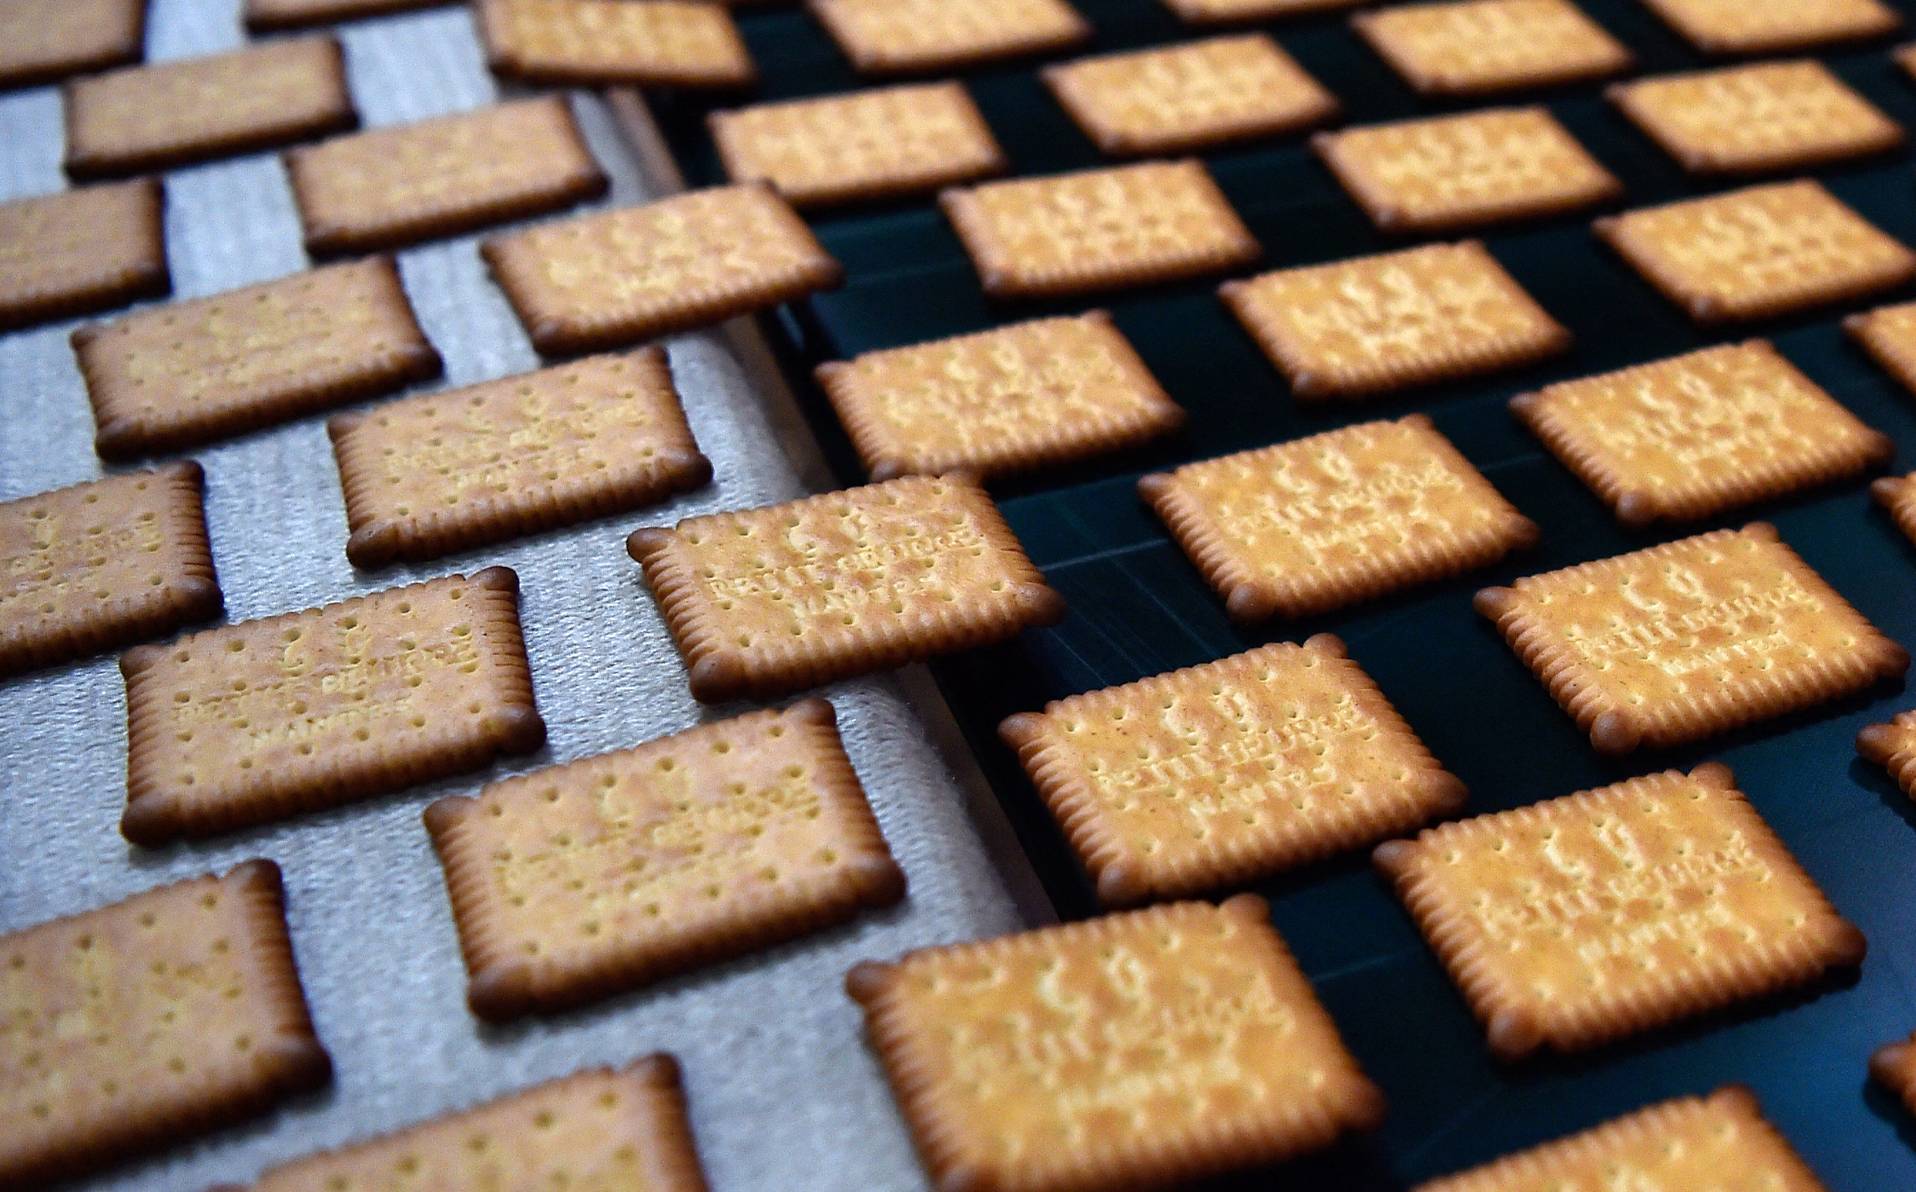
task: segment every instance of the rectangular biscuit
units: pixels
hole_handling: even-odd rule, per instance
[[[1767,318],[1858,298],[1903,284],[1916,275],[1916,254],[1871,224],[1814,180],[1802,180],[1762,185],[1633,211],[1596,221],[1594,230],[1649,282],[1698,322],[1706,324]]]
[[[1713,348],[1556,385],[1511,399],[1511,409],[1626,525],[1641,526],[1660,520],[1698,520],[1741,506],[1823,485],[1887,462],[1895,449],[1891,438],[1865,425],[1763,340]]]
[[[861,74],[893,74],[952,70],[1069,47],[1089,39],[1093,27],[1065,0],[968,0],[961,4],[943,0],[807,0],[807,7]]]
[[[1890,721],[1868,726],[1861,730],[1855,740],[1858,754],[1885,769],[1911,798],[1916,800],[1916,711],[1904,711]],[[1907,480],[1894,481],[1899,490],[1906,490],[1909,484]]]
[[[1191,151],[1300,130],[1329,121],[1339,110],[1339,102],[1267,34],[1247,34],[1083,59],[1043,69],[1041,78],[1077,124],[1102,151],[1111,155],[1157,155]]]
[[[338,415],[327,423],[341,479],[350,532],[345,553],[356,566],[375,567],[397,560],[421,560],[650,504],[710,480],[711,466],[691,436],[663,348],[648,347],[623,356],[598,356],[529,374],[393,402],[366,412]]]
[[[1426,234],[1567,213],[1604,203],[1622,194],[1622,184],[1581,146],[1545,107],[1533,106],[1421,118],[1317,134],[1311,144],[1342,185],[1380,230]]]
[[[0,331],[67,316],[93,313],[140,299],[166,295],[172,286],[165,251],[163,186],[158,179],[142,179],[124,183],[89,187],[0,204]]]
[[[1846,317],[1842,325],[1848,336],[1866,351],[1868,355],[1906,389],[1916,393],[1916,301],[1882,307]]]
[[[441,374],[442,360],[421,330],[391,258],[379,257],[305,272],[205,298],[180,301],[144,310],[110,323],[81,326],[71,337],[96,421],[95,447],[104,459],[127,458],[212,441],[353,400],[382,395]]]
[[[330,807],[483,766],[499,755],[531,752],[544,742],[545,728],[536,708],[517,610],[517,575],[495,567],[362,596],[318,608],[206,630],[165,645],[136,646],[121,658],[128,708],[128,796],[120,827],[127,840],[150,846]]]
[[[1684,1097],[1657,1103],[1590,1129],[1510,1155],[1466,1172],[1421,1184],[1413,1192],[1514,1192],[1551,1187],[1571,1189],[1610,1187],[1640,1189],[1764,1188],[1776,1192],[1825,1192],[1824,1187],[1781,1134],[1762,1115],[1756,1097],[1742,1086],[1726,1086],[1705,1097]]]
[[[559,95],[503,103],[397,127],[383,128],[287,151],[284,157],[308,252],[317,255],[389,249],[555,210],[604,194],[607,180],[582,138],[567,101]]]
[[[722,5],[676,0],[476,0],[474,11],[491,70],[503,77],[530,84],[593,86],[663,86],[724,89],[747,86],[757,79],[757,68],[729,11]]]
[[[27,1190],[93,1171],[119,1158],[257,1115],[293,1094],[323,1086],[330,1077],[330,1059],[314,1034],[288,937],[279,868],[270,860],[252,860],[230,870],[153,889],[116,904],[0,936],[0,1020],[7,1024],[6,1043],[0,1047],[0,1185]]]
[[[762,104],[709,115],[707,124],[727,177],[734,182],[769,182],[797,209],[910,196],[1004,172],[1009,162],[963,84],[948,81],[885,87],[846,94]]]
[[[985,292],[993,298],[1057,297],[1097,290],[1147,285],[1223,271],[1253,261],[1262,250],[1200,161],[1184,160],[1088,170],[1045,177],[1016,179],[943,192],[939,201],[973,262]]]
[[[1235,24],[1324,12],[1357,6],[1367,0],[1163,0],[1164,4],[1187,24]]]
[[[1634,65],[1634,54],[1569,0],[1440,0],[1354,14],[1352,27],[1419,95],[1470,97],[1561,85],[1619,74]]]
[[[202,502],[203,472],[198,464],[187,460],[157,470],[114,476],[0,504],[0,677],[78,658],[167,633],[218,614],[223,604],[209,548]]]
[[[1063,614],[1063,602],[1028,559],[988,494],[963,477],[907,477],[757,509],[685,519],[673,529],[639,529],[627,540],[688,668],[692,694],[702,701],[768,697],[940,654],[1003,641],[1027,627],[1055,623]]]
[[[1904,129],[1819,62],[1806,60],[1731,67],[1641,80],[1613,86],[1605,93],[1625,115],[1690,173],[1710,175],[1796,170],[1884,152],[1904,144]]]
[[[441,860],[469,978],[468,1002],[475,1015],[494,1021],[572,1006],[849,920],[865,909],[891,905],[904,897],[905,876],[893,860],[841,742],[831,704],[814,697],[780,711],[760,711],[702,726],[639,746],[496,782],[474,797],[442,798],[424,816]]]
[[[999,726],[1107,906],[1178,897],[1264,878],[1296,866],[1408,831],[1463,806],[1465,786],[1443,768],[1336,637],[1319,633],[1300,645],[1273,643],[1225,659],[1049,703],[1042,712],[1012,715]]]
[[[1643,0],[1667,25],[1701,51],[1712,54],[1759,54],[1794,51],[1886,35],[1901,27],[1901,17],[1879,0],[1789,0],[1783,3],[1751,3],[1746,0]]]
[[[227,53],[126,69],[70,81],[64,88],[67,175],[76,179],[118,176],[166,168],[273,147],[353,127],[359,119],[348,90],[341,44],[333,36],[313,36],[259,44]]]
[[[1490,619],[1601,753],[1615,754],[1685,743],[1839,698],[1905,672],[1909,654],[1870,624],[1762,522],[1736,530],[1721,530],[1484,589],[1475,597],[1477,610]]]
[[[844,272],[785,201],[767,184],[746,184],[692,191],[633,207],[581,216],[495,237],[482,243],[481,253],[539,352],[569,354],[615,347],[756,312],[840,284]]]
[[[1478,240],[1452,244],[1437,244],[1321,265],[1286,269],[1223,284],[1219,295],[1274,365],[1283,372],[1298,400],[1347,399],[1522,367],[1569,350],[1572,334],[1542,309]]]
[[[1538,528],[1506,501],[1425,417],[1419,413],[1394,421],[1371,422],[1141,477],[1139,491],[1238,622],[1311,615],[1481,567],[1536,541]]]
[[[450,0],[245,0],[243,11],[245,27],[252,33],[272,32],[387,15],[441,5]]]
[[[147,0],[0,0],[0,90],[51,82],[65,77],[138,62],[143,56]]]
[[[847,974],[846,990],[864,1009],[867,1030],[933,1185],[945,1189],[1037,1190],[1184,1186],[1204,1176],[1273,1162],[1325,1147],[1346,1133],[1373,1129],[1384,1115],[1384,1096],[1360,1070],[1256,896],[1240,895],[1221,904],[1177,903],[983,941],[922,949],[891,963],[865,962]]]
[[[1158,383],[1105,311],[1077,316],[1035,320],[907,347],[866,353],[850,361],[821,364],[815,374],[873,480],[909,474],[932,475],[957,469],[984,478],[1071,462],[1141,444],[1181,427],[1185,416]]]

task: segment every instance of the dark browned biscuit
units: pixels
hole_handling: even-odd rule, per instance
[[[1899,714],[1890,721],[1869,726],[1860,731],[1856,741],[1857,750],[1864,757],[1884,767],[1910,797],[1916,800],[1916,711],[1907,711]],[[1907,487],[1907,481],[1895,481],[1899,488]]]
[[[1739,530],[1721,530],[1484,589],[1476,595],[1476,609],[1491,620],[1600,752],[1615,754],[1688,742],[1832,700],[1904,673],[1909,654],[1865,619],[1783,542],[1768,523],[1754,523]]]
[[[156,637],[218,614],[223,603],[207,541],[202,501],[203,474],[199,465],[187,460],[152,472],[129,473],[0,504],[0,677]]]
[[[1568,0],[1441,0],[1357,13],[1350,20],[1355,29],[1415,90],[1424,95],[1473,96],[1558,85],[1615,75],[1629,69],[1635,60],[1630,51]]]
[[[369,412],[335,416],[328,425],[341,478],[350,532],[345,552],[355,565],[372,568],[398,559],[419,560],[652,503],[707,481],[712,471],[687,426],[665,353],[650,346],[627,355],[594,357],[529,374],[385,404]]]
[[[244,17],[246,28],[253,32],[267,32],[335,23],[408,11],[445,4],[453,0],[245,0]]]
[[[501,755],[530,752],[544,742],[545,728],[536,708],[517,610],[517,576],[497,566],[467,577],[457,575],[362,596],[320,608],[221,627],[161,645],[137,646],[122,657],[128,709],[128,800],[120,828],[135,844],[156,845],[183,836],[200,836],[342,803],[476,768]]]
[[[164,241],[164,190],[156,178],[91,187],[0,204],[0,330],[73,315],[92,313],[139,299],[162,296],[171,290]]]
[[[1166,6],[1189,24],[1232,24],[1329,11],[1357,6],[1366,0],[1163,0]]]
[[[134,63],[142,58],[147,0],[0,0],[0,89],[50,82],[70,75]]]
[[[256,1115],[286,1097],[326,1084],[331,1061],[313,1032],[286,928],[280,870],[269,860],[253,860],[219,877],[205,876],[147,891],[119,903],[0,936],[0,1019],[7,1027],[0,1053],[0,1187],[41,1190],[59,1178],[85,1174],[122,1157]]]
[[[762,508],[686,519],[672,529],[638,529],[627,540],[688,668],[692,693],[702,701],[769,696],[1009,638],[1029,626],[1053,624],[1064,615],[1063,601],[1033,566],[988,495],[966,477],[907,477]]]
[[[505,103],[398,127],[379,129],[287,151],[284,155],[308,250],[316,255],[392,248],[559,209],[604,193],[607,180],[585,143],[564,97],[550,96]]]
[[[341,45],[329,35],[264,43],[228,53],[128,69],[74,80],[65,85],[66,171],[73,178],[100,178],[160,169],[286,144],[355,126],[358,117],[348,90]]]
[[[1867,352],[1869,356],[1908,390],[1916,393],[1916,302],[1891,305],[1848,316],[1843,322],[1844,331]]]
[[[391,258],[381,257],[310,271],[211,297],[173,303],[74,331],[72,340],[97,423],[96,448],[105,458],[125,458],[213,440],[355,399],[381,395],[440,374],[442,360],[420,329]]]
[[[722,5],[676,0],[476,0],[475,12],[492,71],[502,76],[529,83],[593,86],[670,86],[704,88],[732,88],[748,85],[758,77],[756,67],[730,13]]]
[[[750,313],[841,284],[843,268],[822,248],[803,221],[769,184],[745,184],[687,192],[640,206],[582,216],[492,238],[481,244],[482,254],[539,352],[550,354],[576,353],[620,346]]]
[[[1758,319],[1857,298],[1899,285],[1916,276],[1916,254],[1860,216],[1816,181],[1801,180],[1765,185],[1633,211],[1596,221],[1594,231],[1668,298],[1701,324]]]
[[[908,0],[807,0],[809,9],[861,73],[890,74],[953,69],[1068,47],[1089,39],[1093,27],[1065,0]]]
[[[1879,0],[1785,0],[1779,3],[1752,3],[1747,0],[1643,0],[1646,6],[1700,50],[1714,54],[1758,54],[1791,51],[1886,35],[1901,27],[1901,18]]]
[[[467,999],[474,1013],[491,1021],[572,1006],[851,919],[863,910],[893,904],[905,895],[905,879],[885,843],[837,732],[833,708],[823,699],[808,699],[781,711],[758,711],[622,750],[490,784],[478,796],[440,799],[424,815],[441,860],[470,980]]]

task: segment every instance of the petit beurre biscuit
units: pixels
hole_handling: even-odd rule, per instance
[[[1311,615],[1490,564],[1537,539],[1538,529],[1499,494],[1421,413],[1393,421],[1362,424],[1142,477],[1138,489],[1212,587],[1224,598],[1230,617],[1241,622]]]
[[[0,89],[44,83],[68,76],[138,62],[143,54],[147,0],[0,0]]]
[[[1438,0],[1354,14],[1351,21],[1358,34],[1420,94],[1435,96],[1472,96],[1560,85],[1618,74],[1632,67],[1633,53],[1568,0]]]
[[[148,891],[116,904],[0,936],[0,1020],[7,1023],[6,1043],[0,1047],[0,1185],[26,1190],[93,1170],[119,1157],[256,1115],[287,1096],[326,1084],[331,1061],[313,1031],[286,929],[280,869],[271,861],[254,859],[219,877],[203,876]]]
[[[643,4],[619,0],[477,0],[474,10],[491,69],[500,75],[526,83],[591,86],[669,86],[703,88],[735,88],[753,83],[758,71],[729,11],[722,5],[679,0],[649,0]]]
[[[847,974],[846,991],[863,1006],[869,1042],[878,1055],[921,1157],[937,1188],[1017,1192],[1184,1185],[1203,1176],[1280,1160],[1329,1145],[1346,1132],[1374,1129],[1385,1114],[1384,1094],[1361,1072],[1256,896],[1240,895],[1217,906],[1195,902],[1165,905],[978,942],[922,949],[891,963],[865,962]]]
[[[1105,311],[1078,316],[1035,320],[908,347],[878,351],[817,367],[816,375],[873,480],[960,470],[983,478],[1065,463],[1138,445],[1181,427],[1185,414],[1167,395]]]
[[[1881,478],[1871,485],[1872,496],[1889,511],[1892,517],[1905,536],[1916,542],[1916,474]]]
[[[607,179],[586,146],[564,97],[549,96],[505,103],[392,128],[384,128],[285,152],[285,160],[308,251],[317,255],[391,248],[555,210],[604,193]]]
[[[448,0],[245,0],[243,12],[246,28],[253,32],[270,32],[386,15],[443,4]]]
[[[1869,223],[1816,181],[1802,180],[1760,186],[1638,210],[1596,221],[1595,231],[1649,282],[1700,324],[1760,319],[1860,297],[1899,285],[1916,276],[1916,254]]]
[[[1867,948],[1862,932],[1841,917],[1739,790],[1728,767],[1710,762],[1687,773],[1666,771],[1496,814],[1440,825],[1411,839],[1378,845],[1374,856],[1485,1029],[1491,1051],[1512,1060],[1540,1050],[1578,1051],[1815,981],[1830,970],[1859,966]]]
[[[482,766],[499,755],[531,752],[543,743],[546,729],[536,709],[517,611],[517,576],[495,566],[468,577],[457,575],[358,597],[319,608],[221,627],[165,644],[135,647],[121,658],[128,706],[128,799],[120,827],[128,840],[149,846],[329,807]]]
[[[1600,752],[1614,754],[1684,743],[1833,700],[1904,673],[1910,660],[1906,651],[1875,628],[1791,550],[1765,522],[1736,530],[1721,530],[1524,579],[1477,593],[1476,608],[1492,621]]]
[[[1693,1189],[1768,1189],[1774,1192],[1825,1192],[1824,1187],[1782,1135],[1763,1117],[1755,1096],[1742,1086],[1726,1086],[1705,1097],[1684,1097],[1661,1102],[1587,1130],[1525,1150],[1459,1174],[1421,1184],[1413,1192],[1540,1192],[1548,1188],[1591,1190],[1608,1187],[1674,1192]]]
[[[1792,51],[1888,34],[1900,27],[1901,17],[1878,0],[1785,0],[1779,3],[1752,3],[1748,0],[1643,0],[1644,4],[1697,48],[1707,53],[1756,54]]]
[[[1434,245],[1321,265],[1280,270],[1221,286],[1220,296],[1302,400],[1357,397],[1521,367],[1564,352],[1571,346],[1571,334],[1545,312],[1478,241]]]
[[[1089,38],[1093,29],[1067,0],[968,0],[960,5],[946,0],[806,0],[810,10],[860,73],[882,74],[949,70],[1073,46]]]
[[[946,191],[939,201],[975,266],[985,292],[992,297],[1055,297],[1102,289],[1147,285],[1227,270],[1255,259],[1261,249],[1200,161],[1145,163],[1036,178],[1023,178]]]
[[[441,374],[442,360],[420,328],[391,258],[380,257],[301,273],[226,293],[147,309],[110,323],[84,326],[71,335],[97,425],[95,447],[104,458],[123,458],[207,442],[356,399],[382,395]]]
[[[1352,7],[1366,0],[1163,0],[1164,4],[1188,24],[1212,24],[1250,22],[1287,16],[1302,15]]]
[[[1848,316],[1843,322],[1844,331],[1866,351],[1872,359],[1907,389],[1916,392],[1916,302],[1891,305]]]
[[[1622,184],[1582,148],[1545,107],[1525,107],[1431,117],[1318,134],[1311,143],[1339,181],[1380,230],[1400,232],[1434,233],[1506,221],[1542,217],[1583,209],[1620,196]]]
[[[345,553],[355,565],[372,568],[398,559],[419,560],[649,504],[709,481],[712,467],[691,436],[663,348],[649,347],[624,355],[594,357],[529,374],[389,403],[367,412],[338,415],[327,423],[341,477],[350,531]]]
[[[1659,520],[1698,520],[1739,506],[1820,486],[1887,462],[1894,450],[1893,440],[1861,422],[1777,352],[1766,340],[1717,347],[1609,373],[1553,385],[1512,399],[1511,410],[1627,525],[1640,526]]]
[[[1003,641],[1027,627],[1052,624],[1063,616],[1064,604],[1027,557],[989,496],[967,478],[907,477],[762,508],[686,519],[672,529],[639,529],[627,540],[689,670],[691,691],[701,701],[770,696],[939,654]]]
[[[1338,101],[1266,34],[1250,34],[1094,57],[1046,68],[1040,76],[1072,118],[1104,153],[1115,155],[1171,154],[1290,132],[1324,123],[1339,111]]]
[[[142,179],[124,183],[95,186],[0,204],[0,331],[71,315],[92,313],[140,299],[164,296],[172,286],[165,253],[163,188],[158,179]]]
[[[707,1192],[693,1140],[677,1062],[670,1055],[654,1054],[620,1069],[590,1068],[463,1111],[449,1113],[384,1136],[279,1165],[265,1172],[249,1192],[339,1192],[346,1189],[511,1189],[642,1190],[646,1192]],[[215,1192],[244,1192],[237,1186]]]
[[[1008,161],[963,84],[953,82],[893,86],[854,93],[765,104],[709,115],[708,126],[728,178],[734,182],[769,182],[797,208],[909,196],[1004,172]]]
[[[576,217],[488,239],[481,253],[540,353],[575,353],[612,347],[720,321],[783,303],[840,283],[844,273],[788,204],[767,184],[743,184],[692,191],[638,206]]]
[[[1916,711],[1908,711],[1899,714],[1890,721],[1865,727],[1857,736],[1856,745],[1859,754],[1886,769],[1908,795],[1916,799]]]
[[[1804,169],[1836,161],[1880,153],[1901,145],[1906,137],[1901,127],[1816,60],[1742,66],[1646,79],[1614,86],[1606,94],[1644,132],[1692,174],[1731,174]]]
[[[358,117],[348,90],[341,44],[329,35],[263,43],[227,53],[120,70],[70,81],[65,87],[66,171],[73,178],[96,178],[156,170],[275,146],[353,127]]]
[[[190,460],[153,471],[114,476],[0,504],[0,677],[122,646],[216,616],[223,604],[209,548],[202,502],[203,472]]]
[[[1183,896],[1248,881],[1418,827],[1463,805],[1465,786],[1441,766],[1336,637],[1321,633],[1300,645],[1274,643],[1225,659],[1049,703],[1042,712],[1013,715],[999,725],[1107,905]]]
[[[758,711],[612,753],[493,783],[477,796],[442,799],[427,808],[425,819],[443,867],[470,981],[467,1000],[475,1014],[493,1020],[571,1006],[844,921],[865,909],[893,904],[904,896],[906,878],[893,860],[837,733],[833,708],[823,699],[808,699],[782,711]]]

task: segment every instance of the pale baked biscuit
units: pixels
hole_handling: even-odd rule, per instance
[[[163,186],[156,178],[89,187],[0,204],[0,330],[77,314],[88,314],[136,300],[162,296],[170,290],[170,275],[165,254]]]
[[[143,56],[147,0],[0,0],[0,89],[44,83],[70,75],[134,63]]]
[[[807,0],[808,7],[860,73],[888,74],[955,69],[1073,46],[1091,37],[1092,26],[1065,0],[908,0]]]
[[[1879,0],[1786,0],[1780,3],[1753,3],[1748,0],[1642,0],[1649,8],[1702,52],[1724,54],[1757,54],[1790,51],[1885,35],[1901,27],[1901,18]]]
[[[679,0],[476,0],[474,11],[490,67],[496,74],[525,83],[588,86],[667,86],[728,89],[749,85],[757,79],[756,67],[730,13],[722,5]]]
[[[1351,19],[1354,29],[1420,94],[1438,96],[1473,96],[1566,84],[1614,75],[1629,69],[1635,60],[1630,51],[1569,0],[1442,0],[1356,13]]]

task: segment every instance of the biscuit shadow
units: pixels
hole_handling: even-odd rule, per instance
[[[1326,1149],[1276,1164],[1262,1165],[1182,1185],[1186,1192],[1269,1192],[1273,1189],[1336,1189],[1340,1192],[1404,1192],[1410,1186],[1392,1174],[1382,1148],[1373,1136],[1348,1135]]]
[[[1875,793],[1884,804],[1910,827],[1916,830],[1916,800],[1904,792],[1883,767],[1860,756],[1852,759],[1849,769],[1849,776],[1858,786]]]
[[[1916,1117],[1898,1095],[1884,1087],[1873,1079],[1865,1078],[1862,1083],[1862,1101],[1870,1113],[1894,1128],[1899,1139],[1904,1146],[1916,1150]]]

